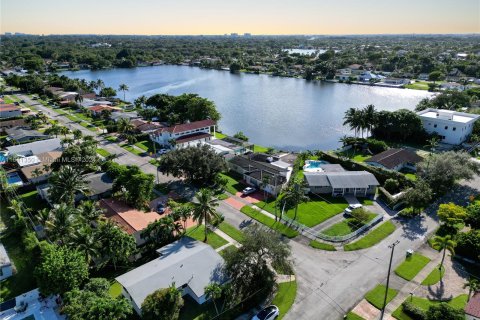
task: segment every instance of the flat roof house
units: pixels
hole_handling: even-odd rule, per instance
[[[421,119],[424,129],[429,133],[437,133],[440,137],[442,142],[447,144],[458,145],[466,141],[471,134],[475,121],[477,121],[480,115],[460,112],[449,110],[435,109],[429,108],[419,112],[417,114]]]
[[[29,156],[45,152],[58,151],[62,150],[61,144],[59,138],[53,138],[51,139],[37,141],[20,145],[10,146],[6,148],[10,156],[11,155],[15,154],[18,155]]]
[[[184,237],[179,240],[172,243],[157,250],[160,256],[153,260],[116,278],[116,279],[122,286],[122,294],[128,300],[139,315],[141,315],[141,306],[146,297],[157,290],[170,287],[174,283],[176,287],[182,291],[182,295],[188,295],[198,303],[203,304],[207,299],[204,288],[209,284],[213,282],[221,284],[225,282],[225,279],[221,272],[221,268],[224,263],[223,259],[211,246],[188,237]]]
[[[216,122],[213,120],[209,119],[187,123],[161,128],[150,134],[150,139],[161,145],[176,147],[185,147],[191,145],[196,145],[202,142],[211,141],[212,134],[214,137]],[[171,141],[175,141],[174,145],[172,145]],[[212,133],[212,127],[213,128],[213,135]]]
[[[374,175],[366,171],[346,171],[339,165],[322,165],[321,167],[323,171],[317,172],[304,172],[304,178],[310,192],[321,194],[330,194],[333,196],[351,195],[364,197],[370,195],[374,195],[379,184]]]
[[[385,169],[399,171],[405,169],[416,170],[416,164],[422,161],[424,159],[418,155],[413,151],[406,149],[392,148],[385,151],[375,155],[365,160],[365,164],[366,163],[373,166],[380,167]]]
[[[13,104],[0,104],[0,118],[9,118],[18,117],[22,115],[21,108],[18,107]]]

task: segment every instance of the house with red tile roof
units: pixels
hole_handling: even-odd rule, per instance
[[[104,211],[105,217],[113,221],[127,233],[134,236],[137,246],[144,244],[146,240],[141,237],[142,231],[151,223],[162,218],[159,214],[153,211],[148,212],[144,212],[131,207],[123,201],[112,198],[107,199],[102,199],[99,201],[99,205]]]
[[[110,105],[95,105],[87,108],[92,112],[93,116],[100,116],[102,112],[102,111],[107,110],[112,112],[121,110],[121,108],[109,106]]]
[[[216,122],[213,120],[207,119],[204,120],[174,125],[175,126],[161,128],[150,134],[150,139],[158,143],[158,144],[170,147],[185,147],[191,145],[196,145],[203,142],[210,141],[213,134],[215,134],[215,130]]]
[[[16,106],[13,104],[0,104],[0,118],[11,118],[18,117],[22,115],[21,108]]]
[[[465,308],[465,316],[466,320],[480,320],[480,292],[476,292],[470,299]]]

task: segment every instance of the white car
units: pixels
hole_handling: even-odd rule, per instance
[[[258,314],[254,316],[251,320],[271,320],[276,319],[279,315],[279,310],[277,306],[273,305],[269,306],[260,311]]]
[[[343,211],[347,214],[351,214],[353,210],[358,209],[363,207],[362,204],[353,204],[351,205],[350,205]]]
[[[160,149],[158,152],[159,155],[162,155],[168,153],[169,150],[165,149]]]
[[[243,196],[244,195],[248,195],[253,193],[257,190],[256,189],[252,187],[248,187],[246,188],[242,191]]]

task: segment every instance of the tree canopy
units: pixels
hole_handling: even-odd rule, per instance
[[[175,284],[172,284],[172,287],[160,289],[154,292],[147,296],[141,306],[142,312],[142,318],[146,320],[176,320],[179,318],[179,314],[180,310],[184,303],[181,293],[177,288],[176,290]]]

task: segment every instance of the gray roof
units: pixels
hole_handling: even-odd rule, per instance
[[[17,140],[18,141],[22,140],[26,138],[49,138],[50,136],[39,132],[35,130],[27,129],[20,127],[15,127],[11,128],[7,128],[3,130],[8,134],[7,141],[13,140]]]
[[[4,247],[2,243],[0,243],[0,267],[10,266],[11,264],[11,262],[5,248]]]
[[[223,266],[224,260],[213,248],[206,244],[188,237],[184,237],[179,240],[172,243],[157,250],[162,256],[122,275],[115,279],[125,288],[137,306],[140,308],[145,298],[150,294],[159,289],[170,287],[174,281],[177,288],[183,285],[187,285],[198,298],[204,295],[204,288],[211,282],[223,283],[224,279],[219,269]]]
[[[325,172],[304,172],[304,176],[309,186],[322,187],[326,186],[330,186],[330,183]]]
[[[89,195],[93,195],[100,194],[104,193],[112,189],[113,183],[113,179],[106,173],[101,172],[103,173],[94,173],[88,174],[84,176],[85,180],[88,182],[89,186],[89,191],[90,191]]]
[[[59,138],[50,139],[28,143],[20,145],[11,146],[6,148],[10,154],[33,155],[46,152],[61,150],[61,144]]]
[[[322,164],[321,167],[325,172],[345,172],[346,170],[339,164]]]
[[[111,119],[116,121],[123,118],[128,119],[135,119],[140,118],[137,112],[123,112],[115,111],[111,113],[110,117]]]
[[[367,188],[370,186],[378,186],[379,184],[377,180],[374,175],[366,171],[344,171],[346,172],[341,172],[327,173],[328,178],[333,189],[334,188]]]

